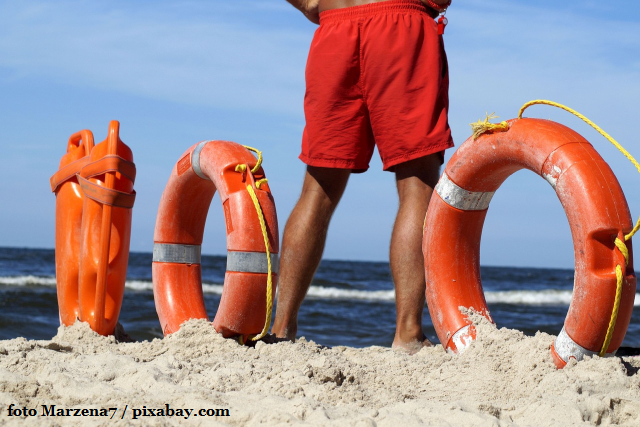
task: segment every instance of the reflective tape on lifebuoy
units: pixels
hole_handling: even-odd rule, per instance
[[[257,273],[267,274],[268,270],[268,261],[263,252],[227,252],[227,263],[226,270],[230,272]],[[271,271],[278,274],[278,254],[270,254],[271,262]]]
[[[153,262],[186,264],[201,264],[201,245],[164,244],[160,243],[154,243],[153,254]]]
[[[581,360],[586,356],[594,356],[598,354],[598,351],[591,351],[581,346],[572,339],[566,332],[564,326],[553,343],[553,349],[556,353],[556,354],[566,362],[571,358],[575,358],[577,360]],[[614,351],[608,354],[613,356],[616,352]]]
[[[200,164],[200,154],[202,150],[207,143],[212,141],[202,141],[196,145],[191,156],[192,160],[192,166],[193,170],[197,176],[201,178],[206,180],[210,180],[202,171]]]
[[[153,281],[155,303],[164,335],[176,332],[186,320],[197,318],[208,319],[202,291],[201,262],[201,246],[203,239],[205,222],[211,201],[216,191],[220,194],[225,217],[227,240],[227,268],[220,305],[213,322],[214,327],[226,337],[256,335],[264,328],[267,312],[267,282],[270,263],[273,287],[270,299],[274,298],[277,279],[279,238],[275,205],[268,185],[264,181],[264,172],[261,167],[251,173],[257,164],[256,159],[246,147],[228,141],[202,141],[186,151],[174,167],[161,200],[154,235]],[[251,187],[263,214],[270,254],[268,258],[258,213],[247,187]]]
[[[483,210],[487,209],[492,198],[495,192],[476,192],[466,190],[458,186],[450,180],[446,173],[443,173],[435,188],[436,193],[439,195],[444,202],[453,207],[462,210]]]
[[[466,315],[461,314],[460,307],[472,308],[491,320],[481,284],[479,251],[483,223],[493,194],[510,175],[521,169],[528,169],[543,177],[551,184],[564,208],[571,228],[575,255],[575,281],[573,295],[564,326],[551,349],[556,365],[562,368],[570,358],[581,360],[584,356],[598,354],[603,348],[608,355],[614,354],[622,342],[630,321],[636,289],[631,242],[625,242],[629,253],[629,263],[623,270],[622,292],[619,309],[609,344],[603,347],[612,315],[617,287],[616,266],[626,265],[614,242],[621,233],[629,233],[633,227],[626,199],[614,174],[597,152],[583,137],[566,127],[551,121],[527,118],[508,121],[508,131],[485,134],[476,139],[470,138],[456,151],[447,165],[428,208],[423,239],[426,281],[426,298],[433,323],[440,340],[447,349],[454,352],[463,351],[475,337],[475,331]]]

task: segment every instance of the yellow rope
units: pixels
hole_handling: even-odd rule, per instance
[[[617,319],[621,299],[624,276],[621,265],[617,264],[616,267],[616,293],[612,313],[605,338],[605,340],[599,353],[599,357],[604,357],[609,347]],[[620,238],[616,237],[614,242],[616,247],[622,254],[625,260],[625,268],[628,264],[629,260],[629,254],[627,246]]]
[[[258,156],[257,162],[255,166],[251,170],[252,174],[256,172],[260,167],[263,159],[262,158],[262,153],[261,151],[256,149],[249,146],[243,145],[243,147],[251,151],[256,153]]]
[[[240,164],[236,166],[235,171],[241,173],[245,173],[247,169],[247,165],[243,164]],[[255,182],[257,190],[258,189],[260,189],[262,184],[267,183],[268,179],[266,177]]]
[[[469,123],[472,129],[472,133],[474,140],[480,136],[485,133],[489,133],[507,131],[509,127],[508,123],[505,121],[495,124],[489,122],[490,118],[491,119],[499,118],[494,113],[486,114],[486,118],[484,120],[480,119],[479,121],[474,123]]]
[[[597,125],[580,113],[566,106],[552,101],[544,100],[533,100],[524,104],[519,111],[518,118],[521,119],[523,113],[528,107],[538,104],[553,106],[564,110],[576,116],[588,124],[613,144],[628,159],[633,163],[640,173],[640,164],[615,140]],[[622,294],[622,289],[624,278],[623,268],[618,264],[616,267],[616,292],[613,309],[604,342],[599,354],[602,358],[606,354],[615,328]],[[614,242],[616,247],[622,254],[625,260],[625,270],[629,260],[629,252],[624,242],[630,240],[640,227],[640,217],[631,232],[624,236],[624,241],[616,237]]]
[[[623,255],[625,259],[625,264],[628,264],[629,258],[629,254],[628,249],[623,241],[618,238],[616,238],[614,243]]]
[[[599,354],[600,357],[604,357],[608,349],[615,327],[619,310],[620,302],[622,294],[622,288],[623,280],[624,276],[620,265],[616,265],[616,279],[617,279],[615,300],[614,301],[614,305],[611,316],[604,342],[600,351]]]
[[[260,205],[252,185],[247,185],[247,190],[254,204],[258,216],[265,245],[268,266],[267,289],[267,312],[264,326],[262,332],[256,336],[251,337],[251,335],[247,336],[252,341],[257,341],[265,336],[270,326],[273,306],[272,289],[272,269],[268,236],[264,216]],[[256,153],[258,157],[256,165],[250,170],[251,174],[255,174],[261,166],[263,160],[261,151],[243,144],[244,148]],[[248,165],[244,164],[238,164],[234,171],[244,174],[248,170]],[[256,188],[260,189],[261,185],[269,181],[265,178],[255,181]],[[238,341],[242,346],[246,341],[245,336],[241,335],[238,337]]]
[[[271,321],[273,301],[272,300],[272,269],[270,255],[268,236],[266,228],[266,224],[264,218],[260,205],[254,190],[249,184],[247,188],[256,209],[258,216],[264,240],[267,258],[268,266],[267,289],[267,310],[265,324],[260,334],[250,339],[255,342],[265,336],[270,326]]]
[[[259,189],[260,189],[262,184],[266,183],[269,181],[265,178],[264,178],[257,181],[256,182],[256,188]]]

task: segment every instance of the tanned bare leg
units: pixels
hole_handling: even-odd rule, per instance
[[[331,217],[341,198],[350,175],[351,170],[313,167],[309,166],[304,181],[301,196],[290,216],[285,227],[281,252],[278,289],[277,310],[272,332],[279,338],[284,338],[294,341],[296,337],[298,312],[320,262]]]
[[[422,329],[422,317],[425,301],[425,288],[424,261],[422,250],[423,225],[429,201],[439,177],[440,159],[439,154],[435,154],[406,162],[395,167],[397,187],[399,198],[399,208],[392,234],[390,250],[390,265],[396,293],[397,320],[395,337],[392,346],[412,354],[420,350],[424,346],[432,345],[426,338]]]

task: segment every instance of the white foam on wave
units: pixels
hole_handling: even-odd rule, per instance
[[[27,276],[5,277],[0,277],[0,285],[11,286],[37,286],[56,287],[56,279],[53,277],[41,277],[29,275]],[[137,291],[153,291],[153,284],[151,281],[143,280],[127,280],[125,283],[125,288]],[[217,294],[221,295],[223,287],[221,284],[213,284],[205,283],[203,286],[203,292]]]
[[[152,282],[148,281],[140,280],[127,280],[125,283],[125,288],[130,289],[137,291],[151,291],[153,290],[153,286]]]
[[[140,291],[153,291],[153,283],[149,281],[137,280],[127,280],[125,284],[125,288]],[[208,294],[206,293],[221,295],[222,293],[223,287],[221,284],[217,284],[203,283],[203,293]]]
[[[149,281],[137,280],[127,280],[124,286],[128,289],[131,289],[137,291],[153,291],[153,283]],[[204,283],[202,287],[205,294],[213,294],[222,295],[223,285],[220,284]]]
[[[485,291],[485,298],[488,304],[537,305],[554,305],[567,306],[571,303],[572,292],[567,290],[558,290],[549,289],[537,291],[520,290],[514,291]],[[334,300],[356,300],[386,302],[393,302],[395,298],[395,291],[389,290],[367,291],[329,287],[311,286],[308,293],[308,298]],[[0,277],[0,285],[13,286],[56,286],[56,278],[27,275],[29,276],[5,277]],[[151,281],[141,280],[127,280],[124,287],[136,291],[153,291],[153,285]],[[221,295],[223,290],[223,284],[203,283],[203,293]],[[636,294],[634,306],[640,306],[640,294]]]
[[[564,290],[544,290],[542,291],[495,291],[485,292],[485,298],[488,304],[496,304],[500,303],[504,304],[525,305],[569,305],[571,301],[572,292]]]
[[[29,275],[30,276],[4,277],[0,277],[0,284],[4,285],[17,286],[26,286],[30,285],[47,286],[56,286],[56,279],[51,277],[41,277],[33,276]]]
[[[536,305],[563,305],[567,306],[571,303],[572,292],[567,290],[550,290],[532,291],[489,291],[485,292],[485,298],[488,304]],[[352,290],[336,288],[311,286],[307,296],[312,298],[325,299],[384,301],[393,302],[395,298],[395,293],[393,290],[383,291],[368,291]],[[640,305],[640,294],[636,294],[635,305]]]
[[[330,287],[311,286],[307,295],[312,298],[325,299],[361,300],[380,301],[388,301],[393,302],[395,299],[395,290],[366,291],[345,289]]]
[[[204,285],[203,283],[203,293],[211,293],[219,295],[222,295],[223,287],[223,285],[219,284],[209,284],[205,283]]]

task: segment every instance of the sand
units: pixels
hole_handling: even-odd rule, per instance
[[[224,340],[206,321],[190,321],[178,332],[162,340],[128,343],[97,335],[84,323],[61,328],[51,341],[34,341],[21,338],[0,342],[0,425],[222,425],[241,426],[298,424],[344,426],[507,426],[640,425],[640,358],[590,358],[578,363],[572,361],[564,370],[556,370],[548,351],[554,336],[542,333],[530,338],[515,330],[497,328],[485,321],[476,318],[479,338],[462,356],[448,355],[439,344],[411,356],[383,347],[358,349],[346,347],[327,348],[302,339],[295,343],[256,344],[255,348],[244,347],[231,340]],[[7,416],[10,403],[15,408],[35,409],[36,415],[28,417]],[[103,416],[82,416],[82,409],[118,408]],[[43,404],[50,412],[71,410],[68,416],[43,415]],[[141,416],[144,408],[154,410],[156,416]],[[189,414],[177,410],[195,409]]]

